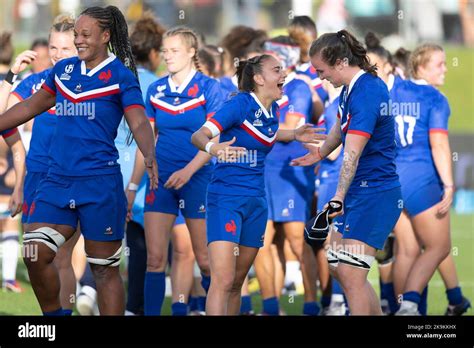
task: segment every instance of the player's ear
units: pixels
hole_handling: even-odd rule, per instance
[[[196,53],[196,49],[192,47],[188,49],[188,55],[190,59],[192,59]]]
[[[104,30],[102,33],[101,37],[102,43],[107,44],[110,42],[110,31],[108,30]]]

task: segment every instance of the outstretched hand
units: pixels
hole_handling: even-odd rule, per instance
[[[295,139],[300,142],[305,143],[309,143],[318,144],[323,140],[327,138],[326,134],[319,133],[325,131],[325,128],[316,128],[311,124],[308,123],[296,129],[295,130]]]

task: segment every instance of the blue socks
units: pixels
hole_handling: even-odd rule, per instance
[[[187,314],[188,307],[186,303],[176,302],[174,303],[173,303],[171,307],[173,317],[174,316],[186,316]]]
[[[343,291],[341,286],[339,282],[333,277],[332,280],[332,294],[343,294]]]
[[[263,313],[268,315],[277,316],[279,315],[279,303],[277,297],[270,297],[272,298],[264,299],[263,302]]]
[[[198,311],[203,312],[205,312],[206,308],[206,297],[204,296],[199,296],[197,300],[197,307]]]
[[[319,304],[318,306],[317,302],[305,302],[304,304],[303,311],[303,315],[306,315],[315,316],[319,315],[320,309]]]
[[[381,295],[381,299],[386,299],[388,302],[390,310],[391,313],[395,313],[398,309],[398,304],[395,296],[394,287],[393,283],[382,283],[380,280]]]
[[[211,280],[210,276],[206,276],[201,273],[201,285],[206,292],[207,295],[209,289]]]
[[[240,312],[242,314],[246,314],[252,311],[252,307],[251,298],[249,295],[246,295],[241,297],[241,301]]]
[[[323,308],[329,307],[331,302],[331,296],[322,296],[321,300],[321,304]]]
[[[189,299],[188,304],[190,313],[191,312],[196,311],[198,308],[198,298],[196,297],[190,296]]]
[[[62,308],[60,306],[60,308],[54,311],[48,312],[43,312],[43,316],[64,316],[65,314]]]
[[[73,310],[69,309],[63,309],[63,315],[66,316],[72,316]]]
[[[164,300],[166,284],[165,281],[165,272],[146,272],[145,278],[144,295],[144,314],[148,316],[153,315],[160,315],[162,306]]]
[[[408,301],[413,302],[419,305],[419,304],[421,300],[421,296],[418,292],[414,291],[410,291],[403,294],[403,301]]]
[[[461,303],[462,301],[462,292],[460,287],[459,286],[454,288],[446,290],[447,299],[448,299],[450,305],[457,305]]]

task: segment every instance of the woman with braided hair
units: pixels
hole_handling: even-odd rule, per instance
[[[59,296],[60,282],[53,260],[59,247],[72,237],[79,222],[85,241],[85,249],[97,286],[99,310],[101,314],[120,315],[124,313],[124,290],[118,267],[120,260],[126,213],[126,198],[123,190],[120,166],[117,162],[119,155],[114,143],[118,127],[124,114],[139,148],[144,154],[151,187],[155,188],[157,184],[157,169],[155,157],[153,133],[144,113],[143,101],[128,37],[126,21],[119,9],[113,6],[104,8],[94,7],[85,9],[76,21],[74,29],[74,42],[79,56],[57,61],[39,91],[5,112],[0,118],[0,130],[17,126],[56,106],[57,126],[51,143],[48,175],[41,182],[29,210],[28,229],[23,237],[26,247],[36,250],[35,257],[26,251],[24,257],[34,291],[44,315],[64,315]]]
[[[168,30],[163,37],[162,54],[169,74],[150,85],[145,101],[147,115],[154,124],[157,135],[156,154],[159,167],[159,183],[157,189],[147,189],[145,201],[145,232],[147,248],[147,272],[145,276],[145,294],[144,303],[145,315],[160,315],[165,293],[165,274],[169,241],[172,228],[180,210],[185,219],[191,238],[194,254],[202,275],[202,285],[205,290],[209,289],[210,277],[206,233],[206,191],[213,167],[210,162],[211,156],[203,151],[198,151],[191,143],[191,136],[209,118],[219,109],[224,99],[218,81],[201,74],[198,56],[198,37],[191,29],[184,27],[176,27]],[[188,288],[173,298],[172,311],[174,315],[186,315],[188,295],[192,285],[191,281]],[[139,184],[143,173],[143,161],[139,159],[141,155],[137,152],[137,159],[130,183]],[[129,204],[136,198],[129,193]]]

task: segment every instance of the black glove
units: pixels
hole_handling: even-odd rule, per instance
[[[319,246],[323,244],[327,237],[329,232],[329,227],[333,221],[329,217],[329,215],[342,210],[343,206],[342,202],[338,201],[329,201],[327,209],[317,213],[316,216],[311,219],[306,223],[304,232],[304,236],[305,240],[309,245],[314,246]]]

